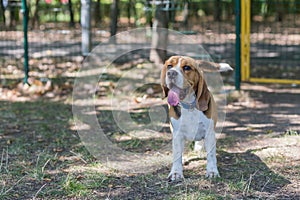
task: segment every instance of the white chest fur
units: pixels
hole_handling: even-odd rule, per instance
[[[212,131],[214,125],[213,120],[206,117],[203,113],[203,112],[196,109],[186,109],[182,108],[181,111],[181,117],[177,120],[173,118],[171,118],[171,123],[173,127],[173,135],[176,135],[182,137],[186,140],[193,141],[198,141],[202,139],[209,133]]]
[[[171,123],[173,128],[172,132],[173,136],[172,140],[173,154],[173,162],[171,171],[168,177],[172,181],[177,180],[183,178],[182,156],[184,148],[184,140],[197,141],[204,139],[205,147],[207,155],[206,177],[216,177],[220,175],[217,168],[216,151],[216,145],[214,128],[214,124],[213,120],[206,117],[203,112],[196,109],[195,108],[191,110],[183,108],[181,110],[181,117],[177,120],[171,117]]]

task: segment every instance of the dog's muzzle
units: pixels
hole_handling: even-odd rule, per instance
[[[174,70],[169,70],[167,73],[168,78],[172,80],[173,80],[178,76],[178,72]]]

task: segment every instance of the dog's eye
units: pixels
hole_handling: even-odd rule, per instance
[[[185,65],[183,68],[184,71],[188,71],[192,69],[190,68],[192,67]]]
[[[173,66],[172,65],[168,65],[167,68],[168,70],[172,68]]]

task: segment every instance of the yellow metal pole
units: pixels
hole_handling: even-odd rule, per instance
[[[245,40],[244,42],[245,31],[245,27],[244,29],[245,23],[245,1],[243,0],[241,0],[241,80],[244,81],[245,81],[246,77],[245,76],[245,70],[246,70],[244,66],[244,46]]]
[[[300,80],[290,79],[281,79],[265,78],[250,78],[249,80],[250,82],[263,83],[271,83],[275,84],[273,83],[282,84],[299,84],[300,86]]]
[[[251,0],[241,0],[241,81],[245,81],[249,80],[250,76],[250,29],[251,23],[250,25],[251,19],[250,21],[251,15],[250,16],[251,8]]]
[[[246,24],[246,38],[247,42],[246,49],[246,56],[245,54],[246,58],[247,72],[246,76],[248,80],[250,77],[250,45],[251,43],[250,38],[251,18],[251,0],[247,0],[246,11],[247,9]]]

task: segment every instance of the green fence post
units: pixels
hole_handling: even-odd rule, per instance
[[[241,23],[241,6],[240,1],[242,0],[236,0],[235,11],[236,9],[236,49],[235,58],[236,62],[235,73],[235,86],[236,90],[240,90],[241,72],[240,68],[241,66],[241,45],[240,41]]]
[[[26,0],[22,0],[22,7],[23,19],[23,23],[24,41],[24,72],[25,76],[24,77],[24,84],[28,84],[29,64],[28,66],[28,38],[27,34],[28,28],[28,16]]]

